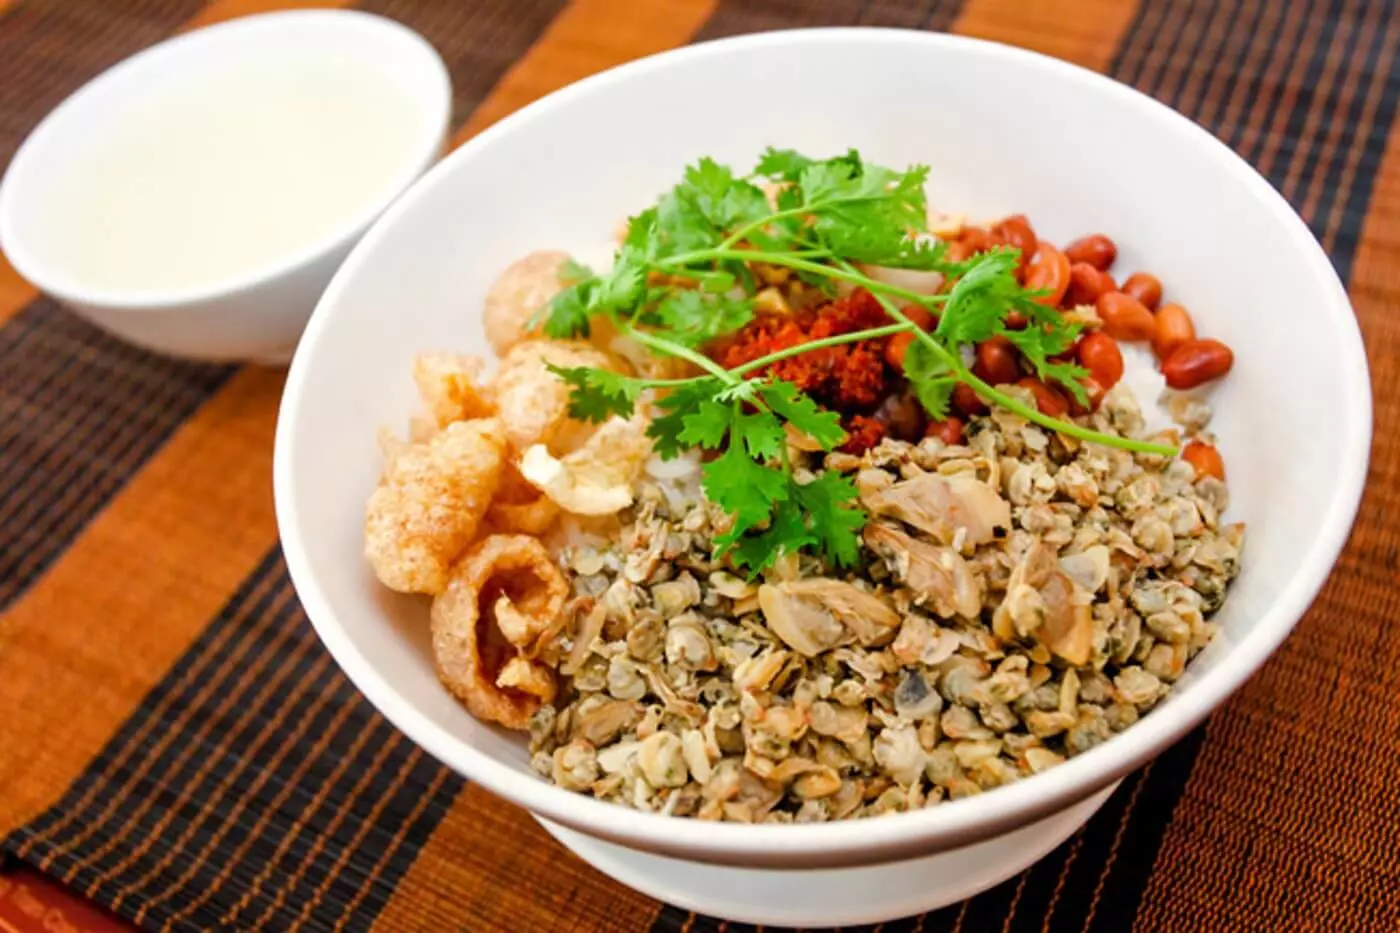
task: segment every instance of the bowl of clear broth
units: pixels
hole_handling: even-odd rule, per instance
[[[0,185],[0,247],[18,272],[34,286],[101,328],[147,349],[193,359],[287,361],[324,286],[365,229],[442,152],[450,113],[451,85],[441,57],[420,35],[386,18],[349,11],[295,11],[242,18],[170,39],[117,64],[69,96],[36,127],[18,150]]]

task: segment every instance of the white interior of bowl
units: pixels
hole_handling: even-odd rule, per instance
[[[489,789],[569,825],[638,846],[697,858],[789,864],[867,860],[1009,825],[1066,804],[1132,769],[1183,733],[1246,678],[1287,634],[1328,573],[1353,518],[1369,447],[1370,399],[1364,354],[1347,299],[1321,249],[1281,198],[1233,154],[1185,119],[1108,79],[1031,53],[947,36],[870,30],[770,34],[708,45],[638,63],[572,87],[516,115],[453,154],[383,217],[347,261],[321,302],[293,364],[277,439],[278,512],[291,571],[312,620],[347,673],[390,719],[439,757]],[[931,202],[981,218],[1025,211],[1044,237],[1062,243],[1085,232],[1104,231],[1120,244],[1119,275],[1147,268],[1165,281],[1168,297],[1190,308],[1202,333],[1227,341],[1237,352],[1234,373],[1212,398],[1234,498],[1230,516],[1249,524],[1243,571],[1218,617],[1224,633],[1195,663],[1172,699],[1127,733],[1047,774],[986,795],[899,817],[849,824],[756,827],[671,820],[603,804],[551,787],[530,774],[522,741],[476,722],[439,686],[427,648],[425,602],[389,595],[374,581],[361,556],[362,507],[381,467],[374,434],[380,425],[401,426],[417,401],[408,374],[415,354],[435,347],[487,353],[478,317],[485,290],[502,266],[527,251],[558,246],[589,257],[604,253],[620,219],[646,205],[694,159],[707,154],[746,169],[768,143],[826,155],[853,146],[882,164],[931,164]]]
[[[17,152],[0,189],[0,241],[17,270],[43,290],[68,300],[111,307],[147,308],[191,301],[259,282],[313,260],[338,247],[342,249],[438,156],[450,109],[450,82],[442,59],[422,37],[390,19],[354,11],[308,10],[264,14],[229,21],[168,40],[114,66],[74,93],[40,123]],[[91,171],[92,153],[107,137],[139,125],[164,127],[159,112],[188,103],[187,84],[205,93],[257,76],[260,81],[290,84],[347,63],[373,80],[370,90],[392,88],[407,112],[397,113],[393,128],[412,137],[373,190],[366,190],[361,209],[294,253],[227,280],[172,290],[113,290],[90,285],[74,255],[73,225],[88,222],[83,203],[75,203],[74,173]],[[165,145],[180,146],[180,139],[168,139]]]

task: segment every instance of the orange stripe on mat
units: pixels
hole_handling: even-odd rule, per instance
[[[0,740],[0,831],[5,833],[42,812],[68,788],[262,558],[276,537],[269,478],[275,415],[282,384],[281,374],[251,369],[238,374],[180,430],[76,540],[65,556],[0,618],[0,709],[6,710]]]
[[[1,251],[0,253],[0,324],[4,323],[15,316],[39,295],[38,291],[21,277]]]
[[[656,912],[656,903],[595,873],[564,852],[523,812],[472,786],[454,804],[426,844],[376,920],[375,929],[395,931],[436,930],[452,928],[643,928]],[[520,107],[574,81],[612,66],[687,43],[715,8],[713,0],[617,3],[606,0],[575,0],[566,7],[524,57],[510,69],[452,140],[456,146]]]
[[[1138,3],[1125,0],[1041,0],[1033,4],[1020,0],[967,0],[952,27],[952,31],[963,35],[994,40],[1043,53],[1097,70],[1104,70],[1111,61],[1128,26],[1136,14]]]
[[[452,138],[453,148],[507,115],[559,88],[611,67],[684,44],[700,29],[715,7],[715,0],[636,0],[622,3],[615,0],[574,0],[565,7],[525,55],[507,71],[490,94]]]

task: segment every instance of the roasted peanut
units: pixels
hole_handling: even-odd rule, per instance
[[[1162,364],[1161,370],[1168,386],[1175,389],[1190,389],[1223,376],[1229,371],[1233,363],[1233,353],[1224,343],[1213,339],[1192,339],[1178,346]]]
[[[1101,405],[1108,389],[1092,376],[1083,379],[1081,383],[1085,389],[1091,411],[1097,411]]]
[[[953,237],[949,241],[947,256],[951,261],[961,261],[990,248],[993,244],[988,231],[980,227],[964,227]]]
[[[942,420],[929,422],[924,432],[924,438],[936,437],[948,445],[956,445],[962,442],[964,434],[964,422],[958,416],[950,416]]]
[[[936,323],[932,314],[927,310],[917,305],[911,305],[900,309],[904,316],[921,329],[927,331]]]
[[[1020,250],[1020,269],[1025,270],[1029,264],[1038,247],[1038,241],[1033,229],[1025,215],[1018,214],[1007,217],[993,226],[989,232],[989,245],[1002,245],[1014,247]]]
[[[896,393],[887,397],[873,414],[873,418],[884,427],[888,435],[904,441],[916,441],[923,433],[925,414],[921,404],[909,393]]]
[[[1196,337],[1194,326],[1189,313],[1179,304],[1168,304],[1161,307],[1156,313],[1156,334],[1152,340],[1153,351],[1159,361],[1165,361],[1180,346]]]
[[[884,356],[887,363],[897,370],[902,370],[904,356],[911,342],[915,339],[912,333],[908,331],[894,334],[888,341],[885,346]]]
[[[973,368],[975,374],[993,386],[1017,381],[1022,375],[1018,361],[1018,352],[1007,337],[997,335],[981,343],[976,346],[976,361]]]
[[[1070,263],[1064,254],[1051,244],[1045,241],[1040,241],[1036,254],[1026,272],[1024,284],[1027,289],[1038,290],[1045,290],[1049,293],[1034,300],[1051,307],[1058,306],[1070,285],[1071,273]]]
[[[1197,477],[1211,476],[1223,481],[1225,477],[1225,471],[1222,457],[1217,449],[1213,446],[1197,440],[1192,440],[1185,445],[1181,452],[1182,459],[1191,464],[1196,473]]]
[[[1096,303],[1096,310],[1103,324],[1103,330],[1114,339],[1130,341],[1146,341],[1152,339],[1156,331],[1156,323],[1151,312],[1138,300],[1121,292],[1108,292],[1100,296]]]
[[[1128,277],[1123,283],[1120,290],[1125,293],[1135,298],[1150,310],[1157,310],[1162,298],[1162,286],[1160,280],[1149,273],[1143,272],[1137,272]]]
[[[1037,408],[1044,414],[1054,417],[1063,417],[1069,410],[1069,402],[1063,394],[1047,385],[1039,378],[1027,377],[1018,381],[1017,385],[1029,389],[1035,397]]]
[[[952,405],[965,415],[976,415],[983,414],[988,411],[988,407],[971,387],[965,383],[959,383],[954,389],[951,396]]]
[[[1087,398],[1087,405],[1080,402],[1068,389],[1064,393],[1069,406],[1069,413],[1074,416],[1080,416],[1099,409],[1106,394],[1105,388],[1092,375],[1083,378],[1080,383],[1085,391]]]
[[[1117,342],[1107,334],[1102,332],[1094,332],[1083,337],[1076,346],[1079,363],[1089,370],[1091,374],[1104,391],[1112,388],[1122,378],[1124,371],[1124,361]]]
[[[1084,262],[1102,271],[1108,269],[1117,257],[1117,245],[1109,238],[1101,234],[1094,234],[1080,238],[1067,246],[1064,252],[1071,262]]]
[[[1062,301],[1062,306],[1069,307],[1095,303],[1100,295],[1119,289],[1111,275],[1085,262],[1071,263],[1070,272],[1070,284]]]

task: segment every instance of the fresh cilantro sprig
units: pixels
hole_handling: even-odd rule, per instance
[[[792,384],[752,377],[778,361],[817,349],[910,331],[914,336],[902,361],[911,389],[932,418],[945,418],[957,383],[969,384],[982,398],[1067,436],[1119,448],[1168,455],[1176,451],[1164,445],[1107,435],[1050,416],[978,378],[964,361],[965,349],[1000,334],[1014,343],[1041,379],[1058,384],[1084,403],[1084,368],[1056,359],[1072,346],[1081,326],[1038,301],[1016,281],[1017,250],[997,249],[958,262],[948,258],[945,243],[926,234],[925,167],[915,166],[901,172],[866,162],[855,149],[825,161],[770,147],[747,178],[710,159],[701,159],[653,206],[633,217],[610,270],[598,273],[573,264],[564,272],[568,286],[540,312],[546,334],[556,338],[587,336],[593,320],[601,317],[657,354],[684,358],[703,373],[693,378],[649,380],[586,368],[553,369],[571,388],[570,413],[592,422],[632,414],[647,389],[663,390],[649,432],[664,459],[694,447],[713,452],[701,473],[705,494],[733,518],[717,543],[736,565],[758,572],[780,554],[810,547],[837,565],[855,561],[864,517],[849,481],[830,471],[805,484],[797,480],[787,457],[785,424],[831,451],[845,439],[836,414],[822,411]],[[812,341],[726,371],[702,352],[704,345],[742,328],[755,316],[756,266],[782,267],[829,293],[841,282],[869,290],[888,312],[892,324]],[[955,281],[946,292],[931,296],[872,278],[860,266],[937,271]],[[899,307],[918,306],[939,318],[931,333],[915,326]],[[1008,325],[1013,311],[1026,323],[1015,330]]]
[[[785,421],[829,450],[845,438],[836,413],[822,410],[790,383],[749,381],[735,397],[723,401],[724,391],[697,400],[689,393],[673,393],[660,402],[665,413],[649,426],[659,450],[693,446],[719,453],[702,466],[702,487],[707,497],[731,516],[731,526],[715,539],[718,554],[729,553],[734,565],[756,571],[768,565],[776,555],[812,547],[836,565],[852,565],[859,555],[859,534],[866,517],[855,505],[859,495],[852,482],[840,474],[826,473],[806,483],[799,482],[787,462]]]

